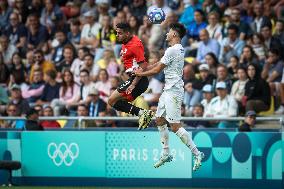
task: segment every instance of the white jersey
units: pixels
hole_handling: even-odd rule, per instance
[[[173,86],[180,89],[184,87],[184,83],[182,79],[183,74],[184,60],[184,49],[182,45],[180,44],[175,44],[175,45],[168,48],[167,49],[165,52],[164,56],[161,58],[160,62],[166,65],[165,69],[164,67],[165,81],[165,85],[164,90],[171,89]]]

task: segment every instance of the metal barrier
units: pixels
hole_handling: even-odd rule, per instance
[[[78,120],[78,129],[82,128],[82,122],[85,121],[90,120],[107,121],[105,120],[114,121],[137,121],[139,117],[121,117],[117,116],[107,117],[79,117],[75,116],[71,117],[63,116],[59,116],[61,117],[39,117],[39,120]],[[206,121],[240,121],[244,120],[244,117],[220,117],[216,118],[210,117],[182,117],[182,121],[201,121],[199,120]],[[278,116],[280,117],[258,117],[257,116],[256,121],[274,121],[279,122],[280,127],[281,131],[284,131],[284,117]],[[24,117],[1,117],[0,120],[26,120],[26,118]],[[153,120],[155,119],[154,117]]]

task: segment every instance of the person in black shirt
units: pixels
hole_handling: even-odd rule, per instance
[[[34,130],[32,131],[39,130],[43,130],[43,128],[44,127],[40,126],[39,121],[39,116],[38,111],[33,108],[31,108],[27,113],[26,117],[27,119],[26,124],[25,126],[26,130]]]
[[[239,131],[251,131],[251,128],[254,127],[256,118],[256,114],[255,111],[248,111],[246,112],[246,116],[244,122],[244,123],[239,126]]]

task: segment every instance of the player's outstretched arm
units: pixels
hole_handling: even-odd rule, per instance
[[[135,72],[134,72],[136,76],[151,76],[156,74],[162,71],[166,66],[166,65],[160,62],[156,63],[158,64],[154,64],[155,66],[148,70],[144,71],[141,69],[135,70]]]

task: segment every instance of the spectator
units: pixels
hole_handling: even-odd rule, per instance
[[[81,7],[80,14],[82,15],[88,12],[92,12],[97,13],[97,8],[96,4],[94,0],[85,0],[87,1],[83,3]]]
[[[261,78],[260,71],[258,66],[253,64],[249,64],[247,69],[247,73],[249,80],[246,84],[245,87],[245,94],[242,100],[242,105],[245,107],[246,111],[253,110],[258,113],[259,112],[268,110],[270,106],[271,101],[271,97],[269,85],[266,81]]]
[[[11,78],[10,83],[13,84],[15,83],[16,84],[20,85],[23,90],[26,86],[27,88],[26,80],[27,82],[27,72],[19,53],[14,53],[12,56],[12,66],[10,71],[11,73]]]
[[[274,37],[279,39],[283,48],[284,44],[284,21],[282,20],[277,20],[276,22],[275,29],[273,37],[274,35]]]
[[[152,25],[148,18],[149,17],[145,15],[143,18],[142,26],[141,24],[138,31],[138,37],[140,38],[146,48],[148,45],[149,39],[151,35],[151,29]]]
[[[209,36],[212,40],[213,39],[217,40],[220,44],[222,40],[222,27],[220,23],[219,24],[220,16],[217,12],[210,12],[208,15],[208,24],[206,28],[207,32],[208,30]]]
[[[56,82],[56,74],[57,74],[55,70],[48,70],[44,75],[44,79],[45,83],[43,92],[40,98],[36,103],[39,104],[50,104],[53,99],[57,99],[59,98],[59,94],[60,84]]]
[[[264,15],[264,9],[263,2],[257,1],[258,2],[254,2],[253,8],[254,18],[251,24],[250,25],[251,28],[254,33],[259,33],[261,31],[261,27],[266,24],[270,24],[271,22],[269,18],[265,16]]]
[[[241,65],[240,66],[239,59],[237,56],[232,56],[230,59],[230,63],[227,65],[229,77],[233,80],[234,80],[238,79],[237,72],[239,66],[245,67],[247,66]]]
[[[185,27],[188,27],[190,23],[194,20],[194,11],[198,9],[201,10],[202,8],[202,4],[197,0],[192,0],[190,5],[186,8],[185,8],[180,17],[179,22],[185,25]]]
[[[99,73],[100,68],[98,64],[94,63],[94,56],[91,54],[86,54],[84,57],[84,63],[81,69],[85,69],[88,70],[89,74],[90,74],[90,78],[92,81],[96,81]]]
[[[34,103],[41,98],[42,95],[44,90],[44,84],[45,84],[43,80],[43,74],[41,70],[39,69],[37,70],[35,70],[33,76],[32,80],[29,82],[31,83],[29,87],[28,88],[23,90],[22,94],[24,98],[28,100],[29,103]]]
[[[79,121],[76,121],[74,125],[73,126],[73,127],[82,128],[96,127],[96,124],[94,120],[84,120],[84,122],[83,120],[79,126]],[[83,104],[79,104],[81,105],[78,105],[77,110],[77,116],[80,117],[85,117],[89,116],[89,113],[87,105]]]
[[[16,52],[17,52],[17,48],[11,43],[8,37],[9,36],[3,35],[1,35],[0,38],[0,53],[2,54],[4,63],[9,67],[7,68],[11,68],[12,64],[11,66],[12,55]]]
[[[7,87],[8,83],[9,83],[10,73],[8,66],[4,63],[4,61],[2,53],[0,53],[0,85],[4,87]]]
[[[230,59],[230,57],[235,55],[239,57],[245,44],[243,41],[238,38],[238,27],[235,25],[230,25],[228,28],[228,37],[224,38],[222,41],[221,45],[221,49],[219,57],[219,61],[224,64],[228,64]]]
[[[84,103],[86,100],[90,90],[92,89],[90,88],[95,88],[95,84],[91,81],[89,71],[85,69],[84,69],[80,71],[80,80],[82,84],[80,88],[80,102],[78,103]]]
[[[70,32],[68,32],[67,37],[68,39],[77,50],[80,46],[81,33],[80,28],[80,21],[78,19],[74,18],[73,17],[70,21]]]
[[[109,80],[109,76],[106,70],[105,69],[101,69],[99,72],[98,80],[95,84],[95,88],[99,91],[99,96],[103,101],[107,103],[108,99],[108,98],[110,95],[111,84]]]
[[[97,40],[96,36],[97,36],[99,32],[99,28],[101,27],[99,23],[97,22],[96,21],[97,17],[95,13],[93,11],[89,11],[85,13],[82,15],[86,18],[86,22],[83,27],[84,28],[82,28],[80,45],[85,46],[86,46],[94,51],[95,49],[92,47],[96,47]]]
[[[39,116],[43,116],[43,109],[42,105],[37,105],[37,103],[34,107],[34,109],[38,112]]]
[[[281,43],[279,39],[273,36],[272,35],[272,24],[270,23],[266,24],[261,26],[261,32],[262,36],[264,39],[264,43],[266,48],[269,49],[278,49],[280,53],[281,51],[282,53],[282,47]]]
[[[23,0],[15,0],[14,3],[13,12],[18,14],[20,15],[20,19],[22,23],[26,23],[27,18],[28,14],[28,5],[27,5],[28,3]]]
[[[3,30],[9,23],[9,17],[12,12],[12,8],[9,6],[8,1],[9,0],[1,0],[0,3],[1,16],[0,17],[0,30]]]
[[[245,86],[248,81],[247,72],[246,74],[246,69],[244,67],[240,66],[237,70],[238,80],[234,82],[231,91],[231,95],[234,97],[238,104],[239,109],[239,113],[243,114],[245,112],[241,105],[242,100],[244,95],[245,95]]]
[[[222,64],[220,64],[217,68],[217,78],[213,83],[214,90],[215,88],[216,90],[216,86],[217,82],[218,82],[222,81],[226,83],[226,88],[228,93],[230,93],[233,81],[232,83],[232,81],[230,77],[229,78],[228,70],[226,66]]]
[[[138,19],[134,16],[130,16],[128,23],[129,23],[131,29],[131,33],[135,35],[138,35],[139,23]]]
[[[44,130],[42,126],[39,123],[39,116],[37,111],[33,108],[31,108],[27,113],[26,118],[27,118],[26,122],[25,127],[26,130],[35,131],[39,131]]]
[[[208,84],[212,85],[214,81],[215,79],[216,81],[216,76],[210,73],[209,70],[210,70],[208,64],[201,64],[199,67],[199,71],[200,75],[199,84],[201,86],[195,87],[200,90],[207,84]]]
[[[27,13],[28,11],[28,15],[33,14],[31,13],[38,15],[36,16],[40,17],[42,11],[43,5],[43,4],[42,0],[32,0],[29,4],[29,6],[27,6],[28,10]]]
[[[68,40],[66,34],[61,30],[57,30],[55,34],[55,38],[53,42],[54,42],[58,43],[55,45],[53,44],[54,46],[52,58],[52,60],[56,67],[57,71],[62,71],[60,70],[62,63],[62,62],[64,59],[64,55],[63,51],[65,46],[67,45],[73,48],[74,50],[74,48],[70,42]]]
[[[256,34],[253,34],[252,40],[252,44],[251,45],[254,51],[257,56],[259,61],[263,61],[266,57],[268,49],[266,47],[264,43],[264,39],[262,35],[258,33],[254,33]]]
[[[255,111],[247,111],[245,117],[246,115],[244,122],[245,123],[243,123],[239,126],[238,130],[242,132],[250,132],[251,130],[255,125],[256,119],[256,115]]]
[[[7,90],[3,88],[4,87],[0,85],[0,113],[1,113],[5,106],[9,101],[9,99],[8,95]]]
[[[206,15],[210,15],[210,13],[215,12],[219,14],[220,14],[220,10],[218,6],[217,5],[214,0],[205,0],[202,5],[202,8],[205,14]]]
[[[60,124],[55,120],[44,120],[39,123],[41,127],[45,129],[46,128],[61,128]],[[51,106],[46,106],[43,111],[43,116],[46,117],[53,117],[54,115],[54,114],[53,110]]]
[[[242,50],[242,53],[239,60],[240,65],[243,65],[245,67],[250,64],[254,64],[259,65],[260,63],[252,47],[248,45],[245,45]]]
[[[106,69],[108,73],[109,76],[116,76],[118,75],[120,70],[120,66],[117,62],[113,49],[105,49],[103,55],[102,59],[100,59],[97,63],[100,69]]]
[[[145,14],[146,16],[147,10],[146,1],[144,0],[133,0],[132,4],[131,2],[129,9],[130,7],[130,13],[137,18],[138,18],[139,22],[143,22],[142,21],[144,17]]]
[[[25,121],[23,120],[6,120],[8,121],[4,121],[4,122],[0,127],[1,128],[10,128],[23,129],[25,124]],[[6,113],[7,111],[7,116],[12,117],[19,117],[20,115],[18,110],[15,104],[8,104],[7,106]]]
[[[185,105],[186,114],[191,115],[193,110],[193,107],[201,101],[201,99],[202,95],[201,95],[200,91],[194,88],[191,82],[189,82],[185,84],[185,91],[184,98],[183,102]]]
[[[44,74],[48,71],[51,70],[55,70],[55,68],[53,64],[49,61],[47,61],[44,59],[44,55],[42,51],[40,50],[36,50],[34,53],[34,63],[31,68],[30,76],[29,80],[32,81],[33,76],[35,68],[36,69],[40,69],[42,70]]]
[[[74,60],[76,55],[75,56],[75,51],[74,47],[70,44],[66,44],[63,48],[63,59],[55,65],[57,70],[60,74],[58,75],[61,75],[61,72],[65,69],[70,69]]]
[[[14,12],[10,16],[10,22],[9,26],[7,26],[4,32],[5,35],[10,39],[10,43],[14,45],[18,49],[21,54],[21,56],[24,55],[25,51],[26,42],[27,38],[27,28],[21,23],[19,14]]]
[[[203,112],[208,110],[208,105],[209,105],[211,101],[214,96],[213,86],[209,84],[206,84],[202,89],[203,96],[203,100],[201,101],[201,105],[202,105],[204,110],[203,111]],[[205,113],[206,115],[206,112]]]
[[[204,117],[213,117],[217,118],[228,117],[232,117],[237,116],[238,112],[238,106],[236,101],[233,96],[229,95],[227,91],[226,84],[226,83],[221,81],[216,84],[216,90],[217,96],[213,98],[210,102],[208,106],[208,110],[205,110],[206,114],[204,114]],[[221,121],[216,124],[218,128],[222,128],[233,127],[235,126],[235,123],[231,123],[227,121]]]
[[[21,92],[21,90],[20,86],[19,86],[15,84],[10,88],[11,97],[10,100],[9,104],[10,103],[16,105],[17,109],[18,111],[19,109],[19,114],[21,115],[25,115],[29,110],[30,109],[29,104],[27,101],[28,100],[23,99]]]
[[[33,49],[40,50],[43,45],[48,40],[49,36],[48,32],[46,27],[40,24],[39,20],[38,15],[37,15],[33,13],[28,16],[27,25],[28,30],[27,39],[27,48],[30,50],[35,50]]]
[[[74,104],[78,103],[79,98],[79,94],[80,88],[78,84],[74,82],[74,78],[72,72],[69,70],[67,69],[63,71],[63,79],[62,84],[59,91],[59,99],[54,99],[51,104],[51,107],[53,107],[55,116],[59,116],[62,115],[62,111],[67,108],[72,107]]]
[[[220,48],[220,46],[218,42],[214,39],[211,39],[210,40],[208,31],[205,29],[204,29],[199,32],[199,36],[200,40],[199,47],[197,51],[197,56],[195,60],[193,62],[196,66],[196,64],[205,63],[205,56],[209,53],[211,52],[215,54],[214,55],[218,56]]]
[[[198,81],[195,76],[195,72],[194,69],[193,64],[188,63],[187,65],[186,63],[183,69],[183,79],[184,83],[190,82],[193,83],[193,87],[195,87]]]
[[[82,47],[78,49],[78,56],[73,62],[71,66],[71,69],[70,69],[74,76],[74,81],[79,84],[81,84],[80,81],[80,73],[82,66],[83,68],[84,62],[84,57],[88,54],[90,53],[88,48],[86,47]]]
[[[205,62],[209,67],[209,73],[213,74],[214,75],[218,74],[217,73],[217,68],[219,64],[218,59],[214,53],[211,52],[209,53],[205,56]]]
[[[188,126],[192,128],[196,128],[197,129],[202,128],[206,128],[210,127],[210,123],[207,121],[199,120],[195,120],[197,121],[185,121],[184,123]],[[204,108],[201,104],[197,104],[193,106],[192,117],[199,118],[197,117],[202,118],[204,113]]]
[[[239,9],[237,8],[233,8],[230,15],[230,24],[233,24],[237,26],[238,28],[238,35],[240,40],[245,40],[247,36],[248,37],[252,33],[249,26],[246,22],[241,21],[241,13]]]

